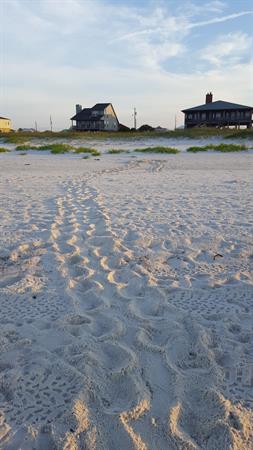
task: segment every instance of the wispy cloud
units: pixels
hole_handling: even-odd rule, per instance
[[[251,11],[244,11],[224,16],[219,17],[215,17],[204,21],[194,22],[187,22],[187,17],[181,16],[177,18],[174,18],[177,23],[176,28],[174,25],[172,32],[175,31],[190,30],[194,28],[207,26],[213,24],[225,22],[231,20],[247,15],[253,14],[253,10]],[[165,23],[164,25],[158,25],[157,27],[138,30],[130,33],[123,34],[119,36],[112,39],[110,43],[118,41],[127,40],[143,35],[150,35],[159,33],[163,33],[164,31],[168,31],[169,23]]]
[[[201,27],[218,23],[220,23],[235,19],[246,15],[251,15],[253,14],[253,10],[249,10],[251,11],[244,11],[228,15],[220,17],[217,17],[207,20],[194,23],[189,23],[187,27],[190,29],[198,27]]]
[[[245,56],[250,54],[250,50],[253,41],[252,37],[245,33],[238,32],[236,33],[230,33],[226,35],[223,35],[216,39],[213,43],[202,50],[200,56],[203,59],[216,66],[229,65],[234,64],[238,64]]]

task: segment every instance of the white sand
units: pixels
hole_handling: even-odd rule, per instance
[[[253,305],[253,157],[249,154],[188,154],[160,156],[103,155],[99,161],[83,160],[77,156],[29,155],[2,154],[0,158],[0,441],[0,448],[5,450],[104,449],[174,450],[179,449],[240,450],[253,448],[253,323],[252,319]]]

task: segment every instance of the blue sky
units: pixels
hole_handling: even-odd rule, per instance
[[[211,90],[216,100],[221,99],[246,104],[253,104],[252,89],[253,8],[252,1],[246,0],[194,0],[10,0],[0,0],[1,87],[0,96],[0,115],[12,118],[14,127],[33,127],[36,120],[40,129],[48,129],[50,113],[56,130],[70,127],[69,119],[74,112],[76,102],[88,107],[98,102],[112,102],[121,122],[131,126],[133,106],[137,108],[139,125],[145,123],[173,128],[175,113],[179,125],[183,123],[182,109],[203,103],[206,92]]]

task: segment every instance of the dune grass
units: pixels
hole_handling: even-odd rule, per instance
[[[248,149],[248,147],[243,144],[242,145],[236,144],[223,144],[222,142],[222,144],[210,146],[211,149],[221,152],[234,152],[247,151]]]
[[[194,146],[187,148],[187,152],[195,153],[200,152],[205,152],[209,150],[211,150],[225,153],[230,152],[235,152],[246,151],[249,149],[243,143],[242,145],[236,144],[226,144],[220,143],[222,144],[216,144],[218,145],[211,144],[204,146]]]
[[[110,150],[106,153],[111,154],[117,154],[126,153],[130,153],[126,150],[120,149],[112,149]]]
[[[165,147],[160,146],[156,147],[148,147],[140,149],[135,149],[135,152],[148,153],[154,153],[171,154],[175,154],[179,153],[179,150],[175,148],[171,147]]]
[[[79,154],[86,153],[91,154],[93,156],[100,156],[101,154],[101,152],[94,148],[84,147],[78,147],[80,148],[75,148],[75,153]]]
[[[193,146],[188,148],[187,147],[187,152],[195,153],[200,152],[204,152],[209,150],[209,147],[207,146]]]
[[[87,140],[96,138],[97,139],[127,139],[125,140],[148,138],[159,138],[163,137],[172,138],[177,138],[186,137],[192,139],[203,137],[217,137],[238,139],[242,138],[253,139],[253,129],[238,130],[226,128],[222,129],[204,127],[199,128],[171,130],[161,132],[151,131],[146,131],[142,132],[138,131],[121,132],[79,132],[71,130],[56,132],[47,131],[41,132],[21,132],[1,133],[0,136],[5,142],[9,143],[20,144],[30,142],[34,139],[62,139],[66,140],[70,139],[74,140],[83,139]]]
[[[33,150],[42,151],[51,151],[51,153],[56,154],[61,153],[65,153],[71,150],[72,148],[70,145],[66,144],[50,144],[49,142],[49,144],[38,146],[27,144],[20,145],[16,147],[16,150],[19,151]]]
[[[253,128],[249,129],[239,130],[230,130],[230,134],[226,136],[225,135],[225,139],[248,139],[253,140]]]
[[[59,144],[56,143],[52,144],[47,144],[40,146],[37,147],[36,150],[42,150],[42,151],[46,150],[50,150],[52,154],[61,154],[66,153],[72,150],[73,148],[71,145],[67,144],[57,143]]]
[[[57,143],[50,143],[42,145],[38,146],[39,145],[24,144],[17,146],[16,149],[18,151],[30,150],[45,151],[51,151],[52,154],[61,154],[73,151],[75,154],[87,153],[91,154],[93,156],[99,156],[102,154],[97,150],[93,148],[83,147],[81,147],[77,148],[69,144]]]
[[[9,150],[3,147],[0,147],[0,153],[10,152],[9,151]]]
[[[29,144],[21,144],[23,145],[19,145],[14,149],[17,151],[35,150],[34,149],[36,150],[38,148],[35,146],[33,146]]]

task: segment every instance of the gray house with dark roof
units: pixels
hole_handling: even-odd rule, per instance
[[[84,108],[83,110],[81,105],[76,105],[76,113],[71,119],[72,122],[72,128],[78,131],[118,131],[119,127],[119,122],[113,107],[111,103],[98,103],[91,108]],[[73,124],[73,121],[75,121],[76,125]]]
[[[200,126],[215,127],[235,126],[236,127],[245,126],[248,128],[252,128],[252,121],[253,107],[237,104],[219,100],[213,102],[213,97],[211,92],[206,95],[206,103],[202,105],[182,110],[185,115],[185,128],[191,128]]]

